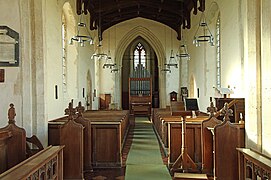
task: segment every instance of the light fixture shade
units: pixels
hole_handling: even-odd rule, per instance
[[[100,41],[99,40],[97,47],[98,48],[94,51],[96,52],[97,51],[97,53],[95,53],[91,56],[91,59],[98,58],[100,60],[104,58],[107,60],[108,56],[108,54],[104,53],[103,50],[102,42]]]
[[[81,21],[83,13],[82,13],[80,17],[80,21],[77,25],[77,35],[74,36],[70,39],[69,44],[72,45],[73,45],[73,41],[75,41],[79,43],[81,47],[84,47],[85,46],[85,42],[89,42],[90,45],[93,45],[93,38],[89,35],[80,35],[80,29],[82,28],[86,28],[86,24],[85,23]]]
[[[176,56],[182,59],[187,58],[189,61],[190,59],[190,54],[188,53],[187,46],[185,44],[181,44],[179,48],[179,51],[177,55]]]
[[[161,71],[166,72],[172,73],[170,72],[172,71],[168,68],[165,68],[161,69]]]
[[[103,68],[110,68],[111,69],[115,67],[116,65],[116,63],[114,63],[111,57],[110,51],[108,51],[108,55],[107,53],[105,64],[104,63]]]
[[[168,63],[165,63],[165,65],[169,70],[171,66],[172,67],[178,68],[178,64],[173,54],[173,50],[171,50],[171,53],[170,58]]]
[[[197,45],[196,46],[196,47],[200,46],[201,43],[208,43],[212,46],[214,46],[214,38],[210,30],[206,21],[204,13],[202,13],[199,24],[198,28],[194,36],[193,44]]]

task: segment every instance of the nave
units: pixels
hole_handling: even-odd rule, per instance
[[[249,149],[244,149],[244,122],[232,123],[229,117],[232,111],[229,107],[237,101],[233,101],[225,106],[218,112],[224,114],[223,122],[215,118],[215,109],[212,102],[208,110],[211,116],[207,117],[197,112],[197,117],[192,117],[190,111],[170,111],[166,109],[157,109],[156,113],[160,118],[136,117],[132,119],[127,111],[102,110],[94,111],[84,110],[80,102],[75,109],[71,101],[65,111],[68,115],[49,121],[49,147],[39,147],[40,142],[38,137],[27,138],[25,129],[18,127],[15,122],[16,111],[12,103],[8,112],[8,125],[0,130],[0,164],[1,170],[0,179],[9,180],[13,177],[17,179],[83,179],[87,180],[104,179],[126,179],[130,180],[137,179],[160,180],[175,179],[213,179],[230,180],[259,177],[269,179],[271,161],[266,157]],[[172,133],[159,130],[165,129],[165,121],[174,123],[183,127],[173,130],[168,123],[168,131],[175,131],[175,138],[182,144],[175,144],[167,139]],[[167,143],[172,149],[168,148],[168,164],[163,163],[161,150]],[[202,157],[197,157],[197,148],[201,149]],[[33,148],[28,142],[34,143],[39,149]],[[199,123],[202,131],[196,130]],[[175,159],[171,165],[170,157]],[[196,147],[191,146],[191,142],[195,143]],[[160,119],[163,123],[159,126]],[[169,155],[175,154],[174,158]],[[196,142],[198,138],[202,141]]]

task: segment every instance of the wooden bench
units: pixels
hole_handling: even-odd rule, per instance
[[[26,179],[63,179],[63,146],[50,146],[48,147],[16,165],[8,170],[1,174],[0,175],[0,179],[3,180],[8,180],[15,179],[13,180]]]

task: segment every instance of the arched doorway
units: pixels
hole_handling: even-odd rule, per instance
[[[152,91],[153,89],[152,96],[152,107],[158,108],[159,106],[159,87],[158,60],[155,52],[148,42],[143,38],[140,36],[138,36],[129,44],[124,53],[122,60],[122,109],[128,110],[129,108],[129,103],[128,80],[131,75],[131,74],[137,65],[140,64],[144,67],[150,72],[152,80]]]

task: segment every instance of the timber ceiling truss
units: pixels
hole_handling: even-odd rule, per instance
[[[82,13],[86,14],[90,13],[90,30],[100,30],[100,37],[104,31],[112,26],[124,21],[138,17],[140,17],[156,21],[166,25],[175,30],[178,34],[177,39],[181,40],[181,27],[189,29],[191,28],[191,10],[196,15],[198,11],[204,12],[205,8],[205,0],[77,0],[77,14],[79,15]]]

